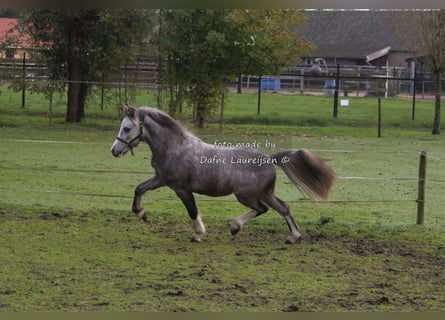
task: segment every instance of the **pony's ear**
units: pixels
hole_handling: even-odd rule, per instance
[[[135,118],[137,110],[135,107],[131,106],[124,105],[123,108],[124,115],[129,117],[133,119]]]

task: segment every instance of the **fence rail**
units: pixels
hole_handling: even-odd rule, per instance
[[[355,68],[356,74],[352,73],[350,68],[344,69],[340,67],[338,76],[334,70],[320,74],[315,74],[311,73],[310,68],[301,67],[301,69],[288,70],[280,75],[263,75],[261,79],[277,79],[280,83],[279,89],[274,91],[280,91],[294,93],[309,94],[334,95],[337,90],[340,95],[361,97],[368,96],[374,96],[389,97],[402,96],[406,97],[414,95],[414,88],[418,98],[423,99],[429,98],[436,93],[432,73],[417,73],[415,79],[409,77],[405,70],[401,71],[389,69],[388,70],[376,69],[363,73],[359,67]],[[242,75],[240,83],[241,89],[257,89],[260,84],[260,77],[256,75]],[[445,92],[445,80],[442,80],[441,92]],[[336,87],[336,81],[338,81],[338,87]]]
[[[401,95],[413,95],[414,89],[421,98],[425,99],[434,93],[434,76],[431,72],[417,71],[414,77],[412,71],[408,68],[395,67],[381,68],[366,66],[349,66],[345,65],[333,66],[327,66],[319,72],[314,72],[311,65],[297,65],[290,67],[284,68],[280,75],[262,75],[261,78],[257,75],[243,75],[236,81],[228,81],[227,85],[242,90],[257,89],[261,86],[260,79],[275,79],[279,80],[279,87],[276,91],[299,93],[326,94],[334,94],[335,89],[346,96],[382,96],[389,97]],[[120,70],[110,75],[105,80],[85,81],[91,85],[113,87],[129,85],[139,88],[160,88],[166,83],[162,75],[166,74],[164,67],[157,62],[146,60],[148,61],[139,61],[136,65],[122,66]],[[26,61],[3,59],[0,63],[0,83],[15,83],[19,86],[30,87],[38,84],[43,85],[52,79],[48,66],[30,60]],[[68,79],[60,78],[50,81],[68,83]],[[441,91],[445,91],[445,81],[443,79]]]

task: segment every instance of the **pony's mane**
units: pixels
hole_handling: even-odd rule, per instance
[[[139,110],[139,116],[142,120],[146,116],[150,117],[150,119],[157,123],[161,128],[166,129],[172,134],[175,134],[183,137],[184,139],[192,134],[181,124],[170,116],[164,112],[158,109],[150,107],[140,107]]]

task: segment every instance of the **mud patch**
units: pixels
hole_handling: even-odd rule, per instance
[[[186,219],[155,217],[143,225],[131,214],[119,213],[111,217],[103,214],[73,213],[65,215],[60,210],[48,211],[35,214],[10,214],[11,221],[3,225],[16,232],[8,232],[10,254],[5,261],[13,261],[5,266],[12,275],[20,265],[28,271],[28,275],[22,278],[23,272],[16,274],[22,281],[9,284],[4,276],[4,287],[0,288],[1,310],[13,309],[22,303],[23,297],[34,295],[45,301],[54,310],[117,310],[121,308],[140,311],[275,311],[292,312],[325,311],[443,311],[445,303],[443,289],[445,285],[445,251],[439,242],[433,244],[420,232],[414,236],[395,231],[375,234],[371,228],[361,232],[357,228],[334,223],[302,225],[304,239],[296,245],[284,245],[288,230],[284,224],[264,224],[254,221],[232,238],[226,223],[220,219],[206,221],[209,233],[201,243],[189,243],[189,236],[192,232],[192,224]],[[34,218],[37,223],[23,223],[17,218]],[[27,308],[37,308],[30,299],[27,303]],[[62,301],[54,301],[55,291]],[[56,258],[61,264],[48,263]]]
[[[68,214],[64,213],[55,212],[51,212],[49,213],[44,213],[40,215],[40,218],[44,220],[56,220],[63,219],[68,217]]]

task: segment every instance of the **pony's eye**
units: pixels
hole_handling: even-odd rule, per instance
[[[124,133],[129,133],[131,129],[132,128],[126,127],[123,128]]]

